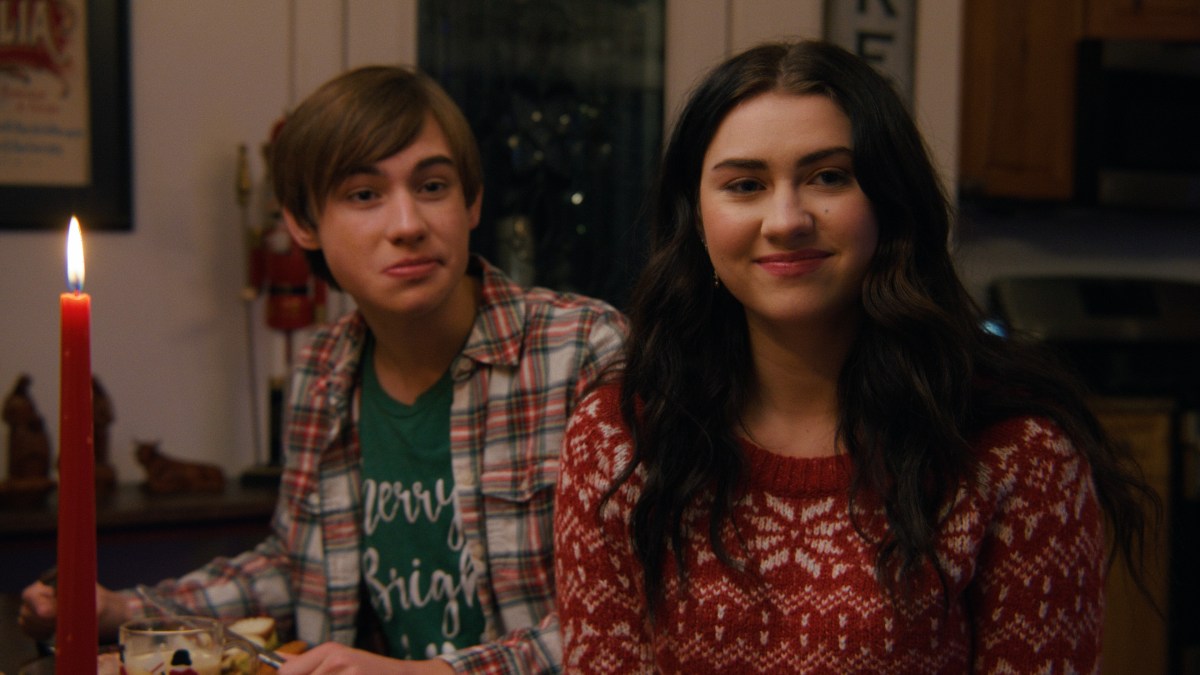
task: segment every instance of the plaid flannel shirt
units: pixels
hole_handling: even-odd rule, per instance
[[[490,641],[443,657],[461,673],[558,673],[562,649],[554,595],[552,513],[562,437],[572,408],[610,362],[619,355],[627,328],[623,315],[600,301],[538,288],[523,290],[481,258],[472,258],[472,272],[482,275],[482,302],[466,345],[450,366],[454,384],[450,438],[452,466],[467,544],[481,575],[477,589]],[[361,465],[357,425],[359,362],[368,329],[360,314],[354,313],[315,334],[292,377],[286,432],[286,464],[271,536],[254,550],[230,559],[219,559],[179,580],[163,582],[157,589],[197,611],[227,617],[267,614],[276,617],[282,636],[294,635],[313,644],[331,640],[352,645],[358,636],[356,620],[361,609],[360,538],[362,518]],[[129,604],[140,613],[140,604],[132,597]]]

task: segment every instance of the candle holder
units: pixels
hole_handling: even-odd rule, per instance
[[[240,481],[243,486],[258,488],[278,488],[282,473],[282,422],[285,382],[284,377],[271,377],[269,384],[269,392],[268,459],[266,464],[258,464],[241,473]]]
[[[282,422],[286,387],[286,376],[269,377],[267,456],[264,464],[259,430],[258,383],[253,303],[262,297],[264,305],[263,310],[268,328],[282,333],[284,342],[284,373],[290,373],[293,363],[293,338],[296,332],[324,321],[327,290],[325,282],[312,272],[304,252],[287,231],[273,188],[269,170],[273,143],[286,120],[281,118],[272,128],[269,140],[261,146],[264,171],[258,192],[257,217],[252,215],[252,195],[254,183],[250,175],[245,145],[239,146],[235,191],[241,214],[241,227],[246,244],[245,261],[247,276],[241,295],[246,311],[246,330],[252,427],[256,464],[243,472],[240,481],[243,486],[258,488],[278,488],[283,464]]]

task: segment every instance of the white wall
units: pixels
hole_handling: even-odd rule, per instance
[[[690,89],[708,68],[730,55],[764,40],[798,38],[820,38],[824,31],[824,0],[667,0],[668,26],[667,82],[665,94],[666,123],[670,124]],[[916,5],[916,56],[914,62],[914,113],[950,192],[954,192],[959,140],[958,104],[960,88],[962,0],[920,0]]]
[[[134,439],[159,439],[168,455],[221,463],[231,478],[254,462],[244,305],[238,296],[243,280],[239,209],[234,197],[236,147],[243,142],[256,149],[280,114],[320,83],[345,68],[368,62],[413,62],[416,0],[131,0],[132,108],[134,131],[134,231],[126,233],[85,233],[88,291],[93,297],[93,367],[114,399],[117,418],[111,430],[114,463],[123,482],[144,478],[129,452]],[[1023,271],[1108,272],[1200,278],[1200,227],[1193,222],[1165,228],[1086,220],[1064,223],[1025,218],[974,225],[962,243],[963,270],[971,287],[979,292],[993,276]],[[6,393],[21,372],[34,377],[33,394],[53,436],[58,435],[58,295],[64,288],[63,231],[48,232],[0,234],[0,391]],[[822,0],[668,0],[667,115],[671,116],[698,76],[726,55],[762,39],[822,34]],[[915,95],[917,117],[944,171],[957,163],[961,0],[918,1]],[[258,303],[252,307],[258,371],[257,399],[264,408],[266,377],[283,372],[281,336],[267,332]],[[261,177],[262,165],[253,151],[252,175]]]
[[[123,483],[141,481],[145,475],[130,453],[134,439],[160,440],[165,454],[221,464],[230,479],[255,462],[246,326],[246,306],[239,297],[244,277],[240,230],[242,216],[235,199],[237,145],[248,144],[254,178],[263,175],[258,149],[274,122],[299,98],[343,68],[369,62],[413,62],[416,1],[377,0],[132,0],[130,21],[134,186],[134,230],[120,234],[85,231],[86,289],[93,299],[92,366],[115,404],[116,420],[111,429],[111,459]],[[0,387],[5,395],[22,372],[33,376],[33,394],[57,448],[58,408],[58,294],[64,290],[65,222],[59,230],[0,234],[0,317]],[[257,394],[264,433],[267,376],[283,373],[283,337],[265,328],[260,300],[250,306],[256,343]],[[6,472],[7,441],[0,450],[0,476]],[[330,304],[335,312],[347,305],[336,297]]]

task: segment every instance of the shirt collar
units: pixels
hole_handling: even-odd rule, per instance
[[[524,289],[510,279],[500,270],[481,257],[472,254],[466,273],[481,279],[481,301],[472,329],[460,356],[472,362],[503,366],[516,366],[519,362],[523,344],[527,308]],[[368,330],[364,317],[357,310],[338,321],[345,324],[344,329],[335,332],[341,337],[326,347],[325,363],[334,364],[334,372],[329,373],[336,383],[334,387],[348,392],[357,372]],[[456,374],[468,364],[457,359],[451,366]]]
[[[481,278],[481,301],[474,325],[462,353],[466,357],[478,362],[494,365],[509,365],[514,366],[518,363],[522,349],[526,316],[526,304],[524,290],[495,267],[481,257],[472,255],[467,273]]]

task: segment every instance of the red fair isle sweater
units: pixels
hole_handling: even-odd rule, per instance
[[[857,533],[849,517],[850,464],[845,458],[802,459],[781,457],[744,442],[749,483],[722,535],[730,553],[745,565],[743,574],[716,559],[708,539],[708,515],[696,507],[685,514],[688,585],[680,585],[672,563],[665,568],[666,599],[659,621],[650,625],[641,583],[642,576],[627,533],[629,515],[645,477],[640,470],[598,511],[603,494],[632,455],[628,436],[618,411],[615,386],[594,393],[578,406],[567,433],[556,500],[555,547],[559,611],[564,640],[564,668],[567,673],[699,673],[724,672],[811,673],[1097,673],[1103,611],[1104,552],[1103,524],[1088,465],[1055,425],[1039,418],[1014,419],[989,429],[975,443],[982,465],[977,482],[962,487],[948,510],[939,535],[938,554],[949,583],[949,608],[933,572],[922,577],[911,600],[900,607],[887,598],[874,574],[875,549]],[[866,516],[866,528],[877,533],[883,521],[878,508]]]

